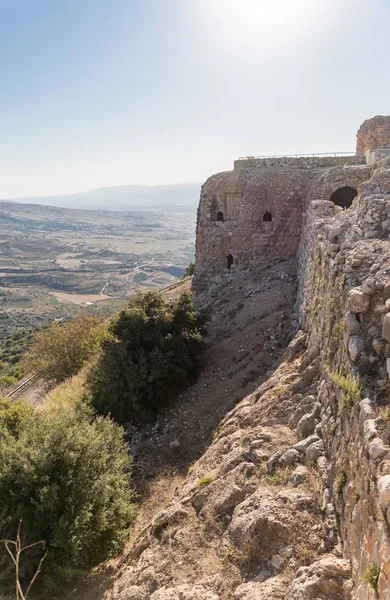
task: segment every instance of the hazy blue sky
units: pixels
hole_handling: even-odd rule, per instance
[[[389,56],[390,0],[178,0],[0,0],[0,197],[69,192],[104,186],[136,183],[151,184],[202,181],[211,173],[232,168],[233,160],[241,155],[252,155],[355,150],[355,132],[362,121],[374,115],[390,113],[390,71]]]

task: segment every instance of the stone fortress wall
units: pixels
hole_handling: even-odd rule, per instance
[[[322,155],[255,158],[251,157],[239,159],[234,163],[234,170],[217,174],[209,178],[202,187],[197,223],[196,267],[193,288],[200,289],[209,281],[230,271],[241,270],[277,259],[288,258],[296,255],[301,237],[307,208],[312,200],[331,200],[342,210],[350,206],[362,183],[368,179],[377,159],[390,147],[390,117],[375,117],[364,122],[357,135],[357,154],[340,156]]]
[[[361,125],[357,134],[357,139],[356,154],[363,157],[369,150],[378,149],[390,149],[390,120],[388,116],[378,116],[367,120]]]

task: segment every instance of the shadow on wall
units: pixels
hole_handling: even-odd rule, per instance
[[[341,207],[345,210],[349,208],[352,204],[353,200],[357,195],[357,190],[349,186],[345,186],[338,189],[331,195],[330,200],[336,205]]]

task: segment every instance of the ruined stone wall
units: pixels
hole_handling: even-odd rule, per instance
[[[320,356],[321,379],[318,391],[318,400],[321,406],[321,431],[326,453],[326,471],[322,508],[328,516],[334,514],[339,526],[343,555],[352,562],[353,600],[389,599],[390,563],[390,426],[385,405],[389,404],[390,345],[390,159],[385,159],[373,173],[371,178],[360,185],[358,198],[351,209],[343,211],[326,201],[312,201],[308,212],[304,236],[299,249],[300,267],[300,286],[297,304],[297,320],[310,336],[309,348]],[[379,573],[377,586],[370,580],[369,573]]]
[[[195,285],[199,287],[206,281],[227,272],[229,254],[232,258],[231,271],[246,269],[251,266],[262,264],[278,258],[287,258],[296,254],[301,234],[303,203],[310,181],[310,174],[304,170],[293,170],[268,169],[264,171],[250,170],[238,170],[218,174],[208,179],[202,188],[200,204],[198,210]],[[217,219],[223,215],[223,221]]]
[[[234,162],[234,170],[258,169],[262,169],[270,167],[287,168],[312,169],[316,167],[321,168],[329,168],[334,166],[357,165],[365,164],[365,160],[364,156],[351,155],[333,156],[328,156],[315,155],[311,156],[303,156],[299,157],[291,156],[281,156],[260,158],[250,157],[239,159]]]
[[[334,191],[345,186],[357,188],[359,184],[370,177],[370,168],[363,164],[336,166],[319,169],[315,164],[310,166],[302,161],[293,166],[244,168],[236,163],[233,171],[217,174],[208,179],[202,188],[197,221],[196,265],[194,281],[194,289],[200,289],[209,281],[228,270],[228,256],[231,255],[231,272],[257,266],[273,260],[295,256],[302,232],[303,214],[312,199],[329,199]]]
[[[390,148],[390,116],[377,116],[367,120],[361,125],[357,134],[357,144],[356,153],[361,156],[366,154],[365,153],[369,150],[380,148]]]

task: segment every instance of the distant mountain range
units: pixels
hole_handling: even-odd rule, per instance
[[[62,195],[26,197],[11,199],[15,202],[67,208],[121,211],[131,210],[148,211],[155,211],[167,213],[195,213],[198,205],[200,193],[200,183],[189,183],[187,184],[161,185],[154,186],[140,185],[129,185],[100,188],[89,191]]]

